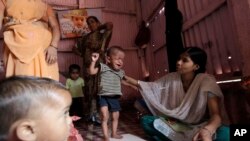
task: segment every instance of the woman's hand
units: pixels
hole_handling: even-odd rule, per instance
[[[193,138],[193,141],[212,141],[212,136],[211,132],[207,129],[205,128],[201,128],[195,135]]]
[[[49,46],[45,51],[45,59],[48,64],[53,64],[57,62],[57,49],[55,47]]]

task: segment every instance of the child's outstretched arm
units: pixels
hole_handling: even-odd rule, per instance
[[[135,79],[125,75],[123,78],[123,82],[124,81],[127,83],[137,87],[139,86],[138,82],[139,81]],[[125,85],[126,85],[126,84],[125,83]]]
[[[129,83],[124,80],[121,81],[122,84],[130,87],[137,91],[138,91],[138,87]]]
[[[92,60],[89,68],[88,69],[88,73],[91,75],[97,74],[99,70],[99,68],[95,67],[97,61],[99,57],[99,53],[92,53],[91,57],[91,61]]]

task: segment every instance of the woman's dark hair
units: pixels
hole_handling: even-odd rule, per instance
[[[73,70],[76,70],[80,72],[80,66],[76,64],[71,64],[69,67],[69,73],[73,72]]]
[[[90,19],[94,19],[96,23],[97,22],[100,23],[100,22],[97,17],[93,16],[89,16],[86,21],[89,26],[89,21]]]
[[[195,64],[199,65],[199,67],[195,72],[196,74],[200,73],[204,73],[206,70],[207,59],[207,55],[205,51],[202,49],[198,47],[188,47],[184,49],[183,53],[187,53],[191,59],[194,63]]]

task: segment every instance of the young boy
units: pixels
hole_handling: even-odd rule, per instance
[[[70,92],[73,99],[72,104],[70,108],[70,114],[71,116],[76,115],[82,117],[83,115],[83,96],[84,98],[83,92],[84,86],[84,82],[83,78],[80,77],[80,66],[76,64],[71,64],[69,67],[69,71],[70,79],[69,77],[66,81],[66,88],[69,89]]]
[[[121,82],[123,82],[124,72],[121,68],[123,67],[123,62],[125,55],[124,51],[121,47],[117,46],[113,46],[109,48],[108,47],[106,59],[107,65],[106,65],[102,63],[101,62],[99,67],[95,67],[97,61],[99,57],[99,53],[92,53],[92,61],[88,70],[91,75],[97,74],[100,70],[100,75],[101,79],[100,84],[100,90],[98,94],[98,103],[100,107],[101,119],[102,123],[101,124],[104,135],[104,139],[105,141],[109,141],[108,127],[109,111],[112,113],[112,130],[111,137],[113,138],[120,139],[123,137],[117,133],[118,122],[119,116],[119,112],[121,109],[118,99],[122,95],[121,90]]]
[[[44,141],[66,141],[68,137],[70,128],[71,120],[69,113],[69,109],[71,102],[71,97],[69,92],[63,85],[56,81],[46,78],[40,78],[20,76],[14,76],[6,79],[0,82],[0,119],[1,123],[0,130],[0,141]]]

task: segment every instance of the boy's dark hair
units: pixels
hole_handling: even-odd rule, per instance
[[[69,73],[73,72],[73,70],[78,70],[76,71],[80,72],[80,66],[76,64],[71,64],[69,67]]]
[[[47,78],[42,78],[23,76],[12,76],[0,82],[0,119],[1,123],[0,128],[0,140],[6,140],[8,136],[9,130],[13,123],[21,119],[31,116],[30,112],[36,110],[33,116],[37,113],[42,113],[42,111],[47,106],[42,102],[45,101],[56,100],[55,93],[58,93],[58,90],[63,90],[68,91],[62,84],[57,81]],[[44,108],[41,108],[42,105]]]
[[[125,52],[125,51],[122,47],[118,46],[112,46],[108,48],[106,52],[106,56],[110,56],[112,54],[116,53],[116,51],[118,51]]]
[[[89,16],[86,21],[89,26],[89,19],[94,19],[96,23],[97,22],[100,23],[100,22],[97,17],[93,16]]]

